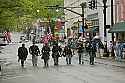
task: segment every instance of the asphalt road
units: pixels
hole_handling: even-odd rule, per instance
[[[85,64],[79,65],[77,59],[78,61],[78,57],[76,56],[73,57],[72,61],[72,65],[66,65],[65,58],[60,58],[59,65],[58,67],[53,66],[53,62],[51,57],[49,63],[50,64],[49,68],[43,68],[43,61],[42,61],[39,56],[38,65],[38,67],[32,67],[31,60],[31,56],[29,53],[28,58],[25,64],[25,68],[23,69],[21,68],[19,63],[17,61],[17,48],[22,45],[19,43],[14,43],[16,44],[11,44],[7,46],[2,49],[2,54],[0,54],[0,58],[1,56],[5,61],[6,59],[6,63],[4,63],[3,68],[3,72],[2,70],[3,75],[0,79],[0,83],[125,83],[125,70],[124,68],[116,67],[109,65],[105,65],[96,63],[95,65],[89,65],[89,62],[85,62]],[[28,48],[31,44],[32,43],[26,43],[26,47]],[[39,44],[39,48],[43,47],[41,46],[43,45]],[[16,38],[18,38],[17,36]]]

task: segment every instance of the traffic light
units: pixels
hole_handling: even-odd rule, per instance
[[[92,0],[88,2],[89,8],[93,10],[96,9],[97,9],[97,0]]]
[[[95,7],[95,0],[92,0],[92,4],[94,10]]]
[[[92,2],[93,1],[89,1],[88,4],[90,9],[93,9]]]
[[[97,9],[97,0],[92,0],[93,8],[93,9]]]

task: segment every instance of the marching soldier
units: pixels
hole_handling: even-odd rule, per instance
[[[72,54],[71,48],[70,48],[67,46],[66,45],[63,52],[63,56],[66,57],[66,61],[67,65],[70,64],[71,64],[71,59],[73,55]]]
[[[18,63],[21,59],[21,65],[23,69],[24,66],[24,61],[26,60],[28,53],[27,48],[25,48],[25,44],[22,44],[22,47],[19,47],[18,50]]]
[[[43,46],[41,53],[42,51],[42,57],[40,58],[44,60],[44,67],[48,67],[49,66],[48,63],[49,58],[50,54],[49,55],[50,49],[50,48],[47,43]]]
[[[78,52],[79,60],[79,64],[81,64],[81,60],[83,53],[83,49],[84,51],[83,46],[83,44],[80,44],[78,48]],[[82,65],[84,63],[82,60]]]
[[[54,65],[57,66],[58,64],[58,58],[60,57],[61,51],[62,50],[60,46],[59,47],[57,43],[53,46],[52,51],[52,57],[54,61]]]
[[[36,46],[34,41],[32,46],[30,46],[29,51],[32,56],[32,62],[33,66],[37,66],[37,63],[38,57],[40,53],[39,49],[37,45]]]

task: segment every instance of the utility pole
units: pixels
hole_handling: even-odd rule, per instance
[[[106,8],[107,8],[106,4],[107,0],[103,0],[104,8],[103,12],[104,14],[104,40],[107,41],[106,38],[107,37],[106,30]]]
[[[113,16],[114,18],[113,9],[113,0],[111,0],[111,26],[115,25],[114,24],[114,21]],[[114,57],[115,56],[114,49],[112,46],[111,56]],[[114,33],[112,33],[112,43],[114,47]]]
[[[113,15],[114,17],[113,12],[113,0],[111,0],[111,26],[113,26],[114,22]]]
[[[107,4],[106,6],[107,0],[103,0],[104,8],[103,12],[104,16],[104,40],[105,44],[104,51],[104,56],[107,56],[107,38],[106,25],[106,12]]]

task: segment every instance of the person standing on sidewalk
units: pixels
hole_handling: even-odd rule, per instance
[[[79,64],[81,64],[81,60],[83,53],[83,49],[84,51],[83,46],[83,44],[80,44],[78,48],[78,52],[79,60]],[[82,65],[84,62],[85,61],[82,61]],[[82,58],[82,60],[83,60],[83,59]]]
[[[72,54],[71,48],[70,48],[67,46],[66,45],[63,52],[63,56],[66,57],[66,61],[67,65],[70,64],[71,64],[71,59],[73,55]]]
[[[24,61],[26,60],[28,53],[28,51],[26,47],[25,49],[25,44],[22,44],[22,47],[19,47],[18,50],[18,63],[21,59],[21,63],[22,69],[24,66]]]
[[[113,55],[112,54],[112,52],[113,44],[111,40],[108,46],[109,56]]]
[[[30,46],[29,51],[32,56],[32,62],[33,66],[37,66],[37,63],[38,57],[40,53],[39,49],[37,45],[36,46],[34,41],[32,46]]]
[[[42,57],[40,58],[44,60],[44,67],[48,67],[49,66],[48,63],[49,58],[50,54],[49,55],[50,49],[50,48],[47,43],[43,46],[43,47],[41,51],[42,53]]]
[[[116,44],[116,48],[115,46],[116,52],[116,59],[117,61],[121,61],[122,57],[122,52],[123,50],[122,45],[120,41],[119,40]]]
[[[54,61],[54,65],[57,66],[58,66],[58,59],[60,56],[60,49],[61,49],[58,45],[58,43],[57,43],[53,46],[52,51],[52,57]]]

